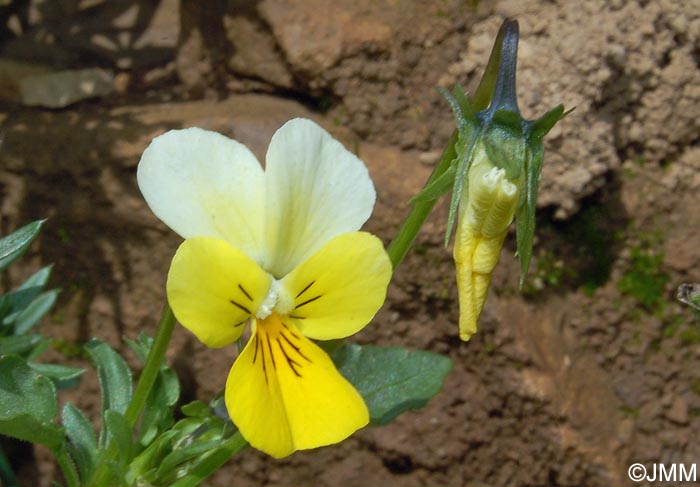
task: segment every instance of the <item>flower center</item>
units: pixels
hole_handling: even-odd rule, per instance
[[[294,301],[288,293],[280,281],[272,277],[270,288],[269,288],[265,297],[256,311],[255,315],[258,319],[263,320],[267,318],[275,311],[282,315],[290,314],[288,313],[293,309]]]

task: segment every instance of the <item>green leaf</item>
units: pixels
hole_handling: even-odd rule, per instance
[[[50,422],[44,422],[40,421],[28,414],[21,414],[8,419],[0,414],[0,434],[8,436],[32,443],[41,444],[52,450],[60,448],[65,439],[63,431],[60,427]]]
[[[106,420],[105,414],[109,409],[122,414],[126,411],[132,396],[132,379],[130,370],[122,357],[107,344],[97,339],[92,339],[85,347],[97,369],[100,384],[103,420]],[[105,446],[106,438],[105,429],[103,428],[100,435],[100,445]]]
[[[22,355],[27,353],[42,342],[42,337],[37,334],[29,334],[25,335],[13,335],[5,337],[0,337],[0,355]]]
[[[51,308],[55,302],[58,294],[58,290],[51,290],[40,294],[37,298],[32,301],[30,305],[21,312],[14,321],[15,333],[20,334],[25,333],[37,324]]]
[[[209,406],[201,400],[196,400],[181,407],[181,411],[185,416],[197,418],[203,418],[211,415],[211,411]]]
[[[40,220],[29,224],[10,234],[0,239],[0,271],[4,270],[15,260],[25,252],[40,230],[42,225],[45,220]]]
[[[69,451],[77,466],[81,477],[84,483],[89,479],[94,469],[97,455],[97,445],[96,434],[92,425],[80,409],[76,408],[73,404],[67,403],[64,407],[62,412],[63,424],[70,442]]]
[[[28,306],[31,302],[43,289],[51,273],[52,265],[43,268],[38,271],[28,279],[16,290],[0,297],[0,315],[3,325],[8,325],[14,321],[17,315]]]
[[[421,408],[441,390],[445,377],[453,365],[447,357],[427,351],[410,351],[397,347],[386,347],[351,345],[345,345],[334,354],[333,358],[341,373],[345,377],[357,388],[369,408],[371,423],[375,425],[384,425],[392,421],[400,414],[406,411]]]
[[[82,368],[56,364],[47,364],[31,362],[27,364],[34,370],[40,374],[53,380],[61,382],[64,381],[69,381],[77,378],[86,371]]]
[[[151,443],[156,436],[173,424],[174,420],[172,412],[180,394],[180,385],[177,375],[166,366],[165,360],[163,360],[159,373],[150,391],[143,410],[139,432],[139,442],[145,446]],[[154,339],[141,331],[137,340],[125,338],[126,343],[137,356],[140,362],[144,364],[153,344]]]
[[[526,159],[525,174],[525,185],[523,193],[525,199],[521,203],[516,211],[516,230],[517,252],[520,264],[521,272],[519,284],[521,289],[525,281],[528,272],[532,254],[532,250],[534,239],[537,194],[541,175],[541,170],[543,155],[542,143],[537,143],[529,152]]]
[[[119,471],[122,472],[131,460],[133,451],[132,430],[128,422],[123,414],[115,410],[110,409],[106,411],[104,415],[107,434],[107,444],[114,444],[118,452],[119,466]]]
[[[177,375],[171,369],[166,369],[160,371],[146,401],[141,422],[141,426],[139,432],[139,442],[145,446],[152,442],[157,435],[173,424],[174,420],[172,412],[180,394],[180,387]]]
[[[136,340],[131,339],[127,337],[124,337],[124,340],[132,351],[137,357],[141,364],[145,364],[148,354],[153,343],[154,339],[143,332],[141,332]]]
[[[21,358],[13,356],[0,357],[0,433],[30,442],[43,444],[53,450],[59,447],[64,440],[63,429],[52,423],[57,413],[57,403],[55,389],[51,381],[32,370]]]
[[[156,474],[157,477],[163,477],[185,463],[196,459],[206,453],[210,453],[221,445],[221,438],[207,441],[196,441],[184,447],[175,449],[163,459]]]

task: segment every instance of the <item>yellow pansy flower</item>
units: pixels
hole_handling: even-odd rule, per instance
[[[185,239],[174,256],[167,279],[167,297],[177,320],[208,347],[222,347],[240,339],[247,323],[252,323],[252,336],[233,365],[226,383],[225,400],[230,417],[251,445],[277,458],[287,456],[296,450],[313,448],[339,442],[369,422],[368,410],[359,392],[339,373],[328,355],[309,339],[325,340],[348,337],[363,328],[381,307],[393,269],[380,239],[358,230],[371,214],[376,194],[365,164],[311,120],[293,119],[274,133],[266,155],[265,171],[247,147],[217,133],[196,128],[170,131],[154,139],[142,156],[138,169],[138,184],[150,208],[166,224]]]

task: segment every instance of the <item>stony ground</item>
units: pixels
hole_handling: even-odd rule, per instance
[[[51,358],[86,365],[68,352],[95,335],[124,350],[120,337],[153,330],[163,302],[165,274],[178,240],[147,209],[135,185],[135,166],[150,139],[168,129],[195,125],[223,133],[248,144],[261,159],[272,132],[291,116],[306,116],[318,121],[366,160],[378,191],[378,204],[367,228],[388,242],[409,209],[405,202],[422,186],[454,126],[450,112],[435,88],[459,82],[472,90],[486,62],[496,32],[505,15],[520,20],[519,89],[521,111],[531,119],[559,103],[577,109],[547,137],[534,263],[524,293],[520,292],[513,234],[506,242],[477,335],[466,345],[457,338],[457,300],[449,249],[442,247],[446,206],[439,205],[393,281],[385,307],[356,340],[365,343],[394,344],[448,354],[455,364],[442,393],[423,410],[406,414],[386,428],[362,431],[345,443],[275,461],[249,449],[211,479],[211,486],[484,486],[631,486],[625,472],[631,463],[694,463],[700,456],[700,323],[674,297],[682,282],[700,282],[700,173],[700,2],[601,0],[577,2],[536,0],[482,1],[476,11],[465,1],[219,0],[204,8],[194,1],[114,1],[3,2],[0,59],[0,230],[3,234],[33,219],[50,218],[36,246],[0,283],[8,288],[43,264],[54,263],[53,285],[62,289],[59,305],[41,331],[57,339]],[[168,357],[183,379],[185,399],[208,398],[222,387],[235,350],[208,351],[183,330],[177,329]],[[75,100],[38,96],[25,77],[86,68],[94,70],[68,79]],[[40,448],[21,468],[28,485],[50,485],[54,468]],[[95,413],[99,400],[95,376],[88,372],[79,389],[64,396]],[[88,90],[99,97],[82,100]]]

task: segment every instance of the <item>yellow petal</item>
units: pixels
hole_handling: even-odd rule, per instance
[[[485,302],[493,270],[498,261],[501,248],[507,232],[507,227],[499,236],[487,238],[474,231],[468,224],[462,224],[458,229],[454,250],[454,256],[456,268],[460,313],[459,318],[460,338],[467,342],[477,330],[477,323]]]
[[[316,339],[325,340],[345,337],[357,332],[368,323],[384,302],[392,271],[391,263],[382,243],[377,237],[365,232],[352,232],[335,237],[311,257],[284,278],[281,282],[288,296],[293,297],[293,303],[281,303],[289,309],[279,309],[291,317],[304,335]]]
[[[226,384],[225,399],[230,417],[250,444],[276,458],[287,456],[296,450],[313,448],[340,442],[368,423],[369,415],[363,399],[350,383],[340,375],[328,355],[309,340],[303,337],[291,322],[286,323],[274,312],[266,319],[257,321],[255,333],[232,367]]]
[[[243,331],[245,323],[255,312],[265,297],[272,280],[254,261],[222,239],[207,237],[198,237],[185,240],[178,249],[172,261],[167,280],[167,292],[168,300],[178,321],[208,347],[222,347],[238,339]]]

